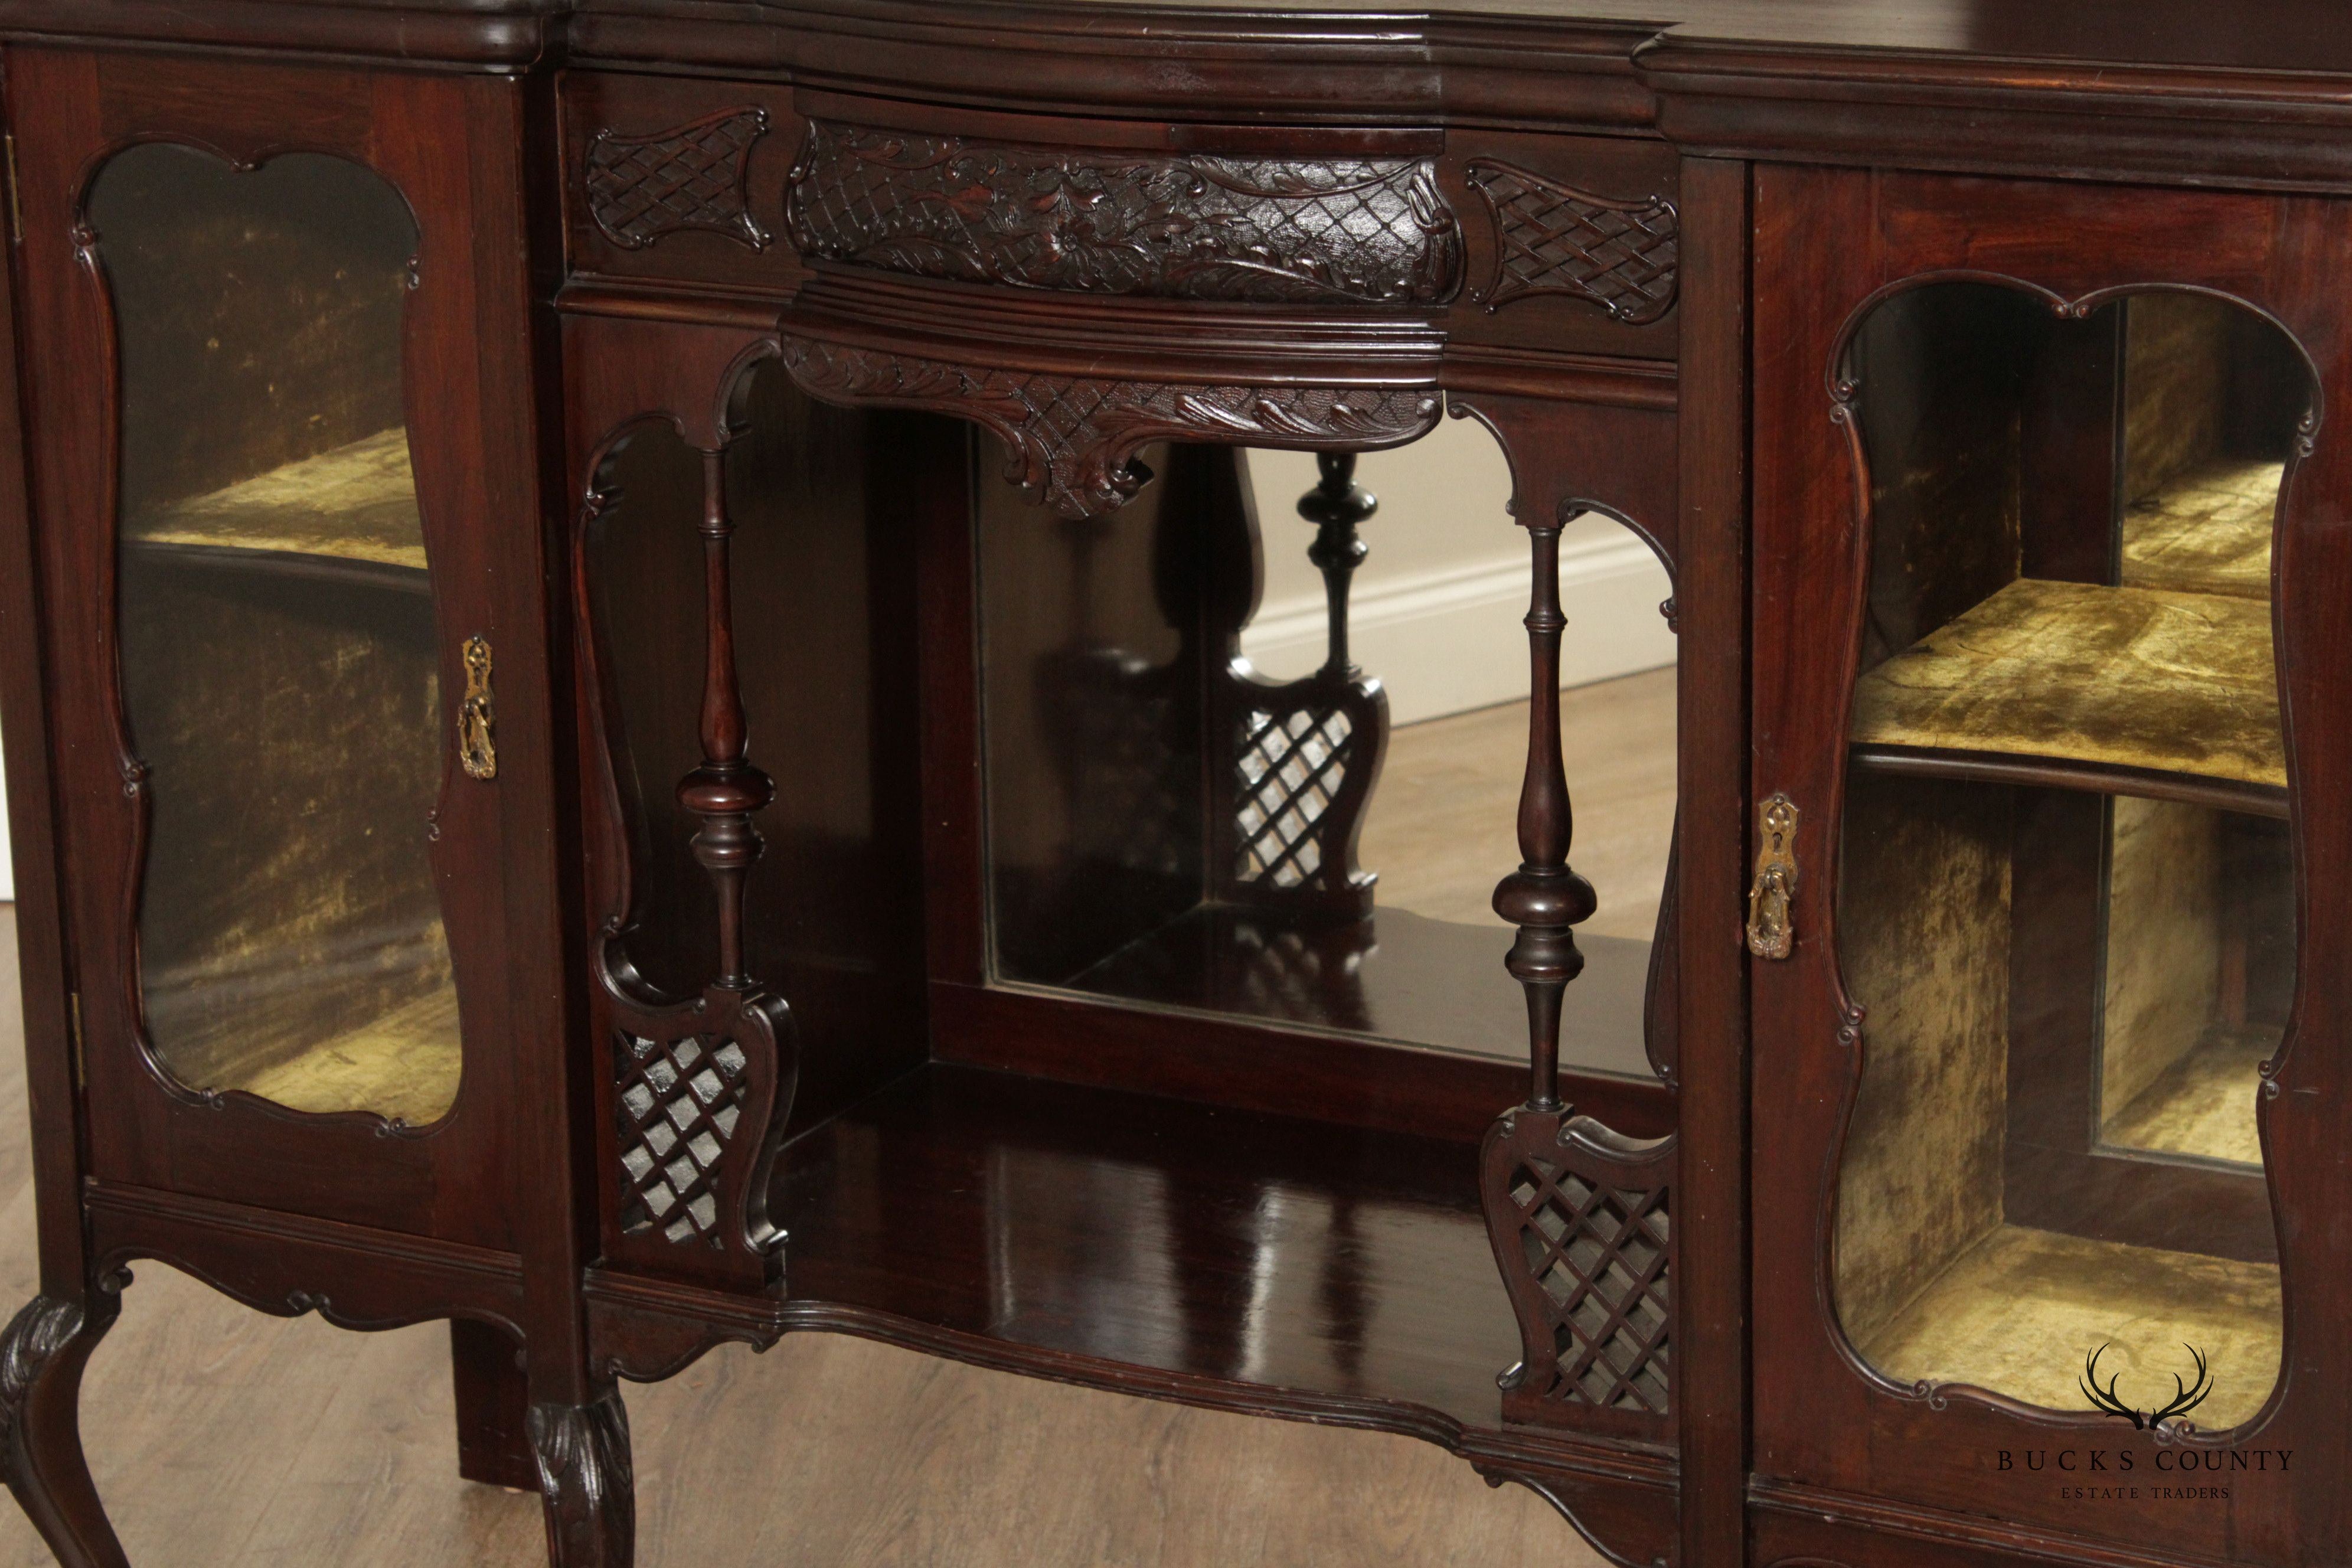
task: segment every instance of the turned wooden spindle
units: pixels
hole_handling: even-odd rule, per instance
[[[727,506],[724,452],[705,452],[705,493],[701,532],[705,548],[708,641],[699,732],[705,761],[680,782],[677,798],[703,823],[690,844],[697,861],[709,873],[719,896],[719,989],[750,991],[743,952],[743,887],[750,869],[764,846],[751,816],[772,802],[776,789],[770,776],[746,762],[748,734],[736,665],[732,621],[730,543],[733,526]]]
[[[1320,570],[1326,584],[1328,621],[1327,657],[1321,674],[1343,679],[1355,674],[1349,642],[1349,602],[1352,575],[1369,552],[1356,530],[1378,510],[1377,498],[1355,484],[1356,453],[1318,453],[1320,483],[1297,502],[1300,517],[1318,525],[1318,535],[1308,551],[1309,561]]]
[[[1562,994],[1585,964],[1571,929],[1594,912],[1597,899],[1590,883],[1567,865],[1574,825],[1560,745],[1559,654],[1566,620],[1559,605],[1559,523],[1528,528],[1533,545],[1534,584],[1528,626],[1531,656],[1531,693],[1528,755],[1517,822],[1522,865],[1498,885],[1492,904],[1498,915],[1520,929],[1505,963],[1526,990],[1531,1062],[1530,1110],[1558,1110],[1558,1058]]]

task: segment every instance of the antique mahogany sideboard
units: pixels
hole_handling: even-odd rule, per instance
[[[13,1493],[66,1564],[124,1562],[80,1453],[78,1386],[142,1259],[182,1268],[257,1310],[366,1329],[449,1320],[463,1476],[541,1491],[553,1562],[613,1566],[635,1552],[625,1381],[667,1378],[715,1346],[824,1329],[1097,1388],[1421,1437],[1541,1495],[1612,1563],[1782,1568],[2352,1563],[2352,24],[2323,0],[1421,1],[1420,5],[991,0],[0,0],[8,184],[0,495],[0,697],[18,895],[42,1286],[0,1338],[0,1441]],[[1381,526],[1355,465],[1456,417],[1500,446],[1534,585],[1520,846],[1482,926],[1392,899],[1357,848],[1391,729],[1388,693],[1350,653],[1349,578]],[[1622,524],[1671,574],[1679,815],[1654,927],[1601,931],[1620,891],[1571,870],[1571,786],[1607,759],[1562,752],[1562,537]],[[1286,681],[1236,658],[1265,557],[1245,448],[1315,453],[1310,559],[1328,586],[1328,658]]]

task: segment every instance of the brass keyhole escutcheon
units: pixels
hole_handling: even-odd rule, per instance
[[[495,703],[492,681],[494,654],[487,639],[477,634],[465,644],[466,688],[458,720],[458,738],[461,763],[467,776],[483,782],[497,778],[498,766],[495,739]]]
[[[1775,793],[1759,807],[1759,844],[1754,881],[1749,895],[1746,931],[1748,951],[1759,959],[1784,960],[1790,956],[1793,943],[1791,908],[1801,878],[1793,849],[1800,814],[1796,805],[1784,794]]]

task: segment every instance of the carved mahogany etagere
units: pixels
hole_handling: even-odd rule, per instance
[[[541,1490],[554,1563],[621,1565],[635,1552],[624,1381],[668,1378],[716,1346],[823,1329],[1109,1390],[1423,1437],[1545,1498],[1610,1562],[1701,1568],[2296,1565],[2352,1559],[2352,1159],[2344,1147],[2352,816],[2351,487],[2352,34],[2321,4],[1454,0],[1404,6],[1110,0],[0,0],[9,239],[0,467],[0,676],[24,976],[42,1288],[0,1338],[0,1443],[10,1489],[65,1563],[123,1563],[79,1450],[78,1386],[142,1259],[181,1268],[258,1310],[366,1329],[449,1320],[463,1476]],[[1358,843],[1391,739],[1390,698],[1350,639],[1350,579],[1385,524],[1357,466],[1453,418],[1494,437],[1531,568],[1526,782],[1486,932],[1386,911]],[[1633,531],[1672,579],[1678,817],[1653,936],[1590,936],[1561,726],[1563,532],[1596,514]],[[1304,548],[1329,601],[1320,668],[1274,681],[1237,657],[1278,540]],[[1258,517],[1241,448],[1314,453],[1313,544]]]

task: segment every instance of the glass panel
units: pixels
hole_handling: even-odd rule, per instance
[[[1495,884],[1520,862],[1515,826],[1528,747],[1528,540],[1507,512],[1511,482],[1503,453],[1484,427],[1461,419],[1408,447],[1334,465],[1307,454],[1177,446],[1144,454],[1158,479],[1114,517],[1068,522],[997,480],[982,452],[980,546],[989,844],[995,958],[1000,979],[1525,1061],[1526,1001],[1501,964],[1513,933],[1490,910]],[[1563,1058],[1578,1068],[1646,1077],[1645,1006],[1675,810],[1675,641],[1658,608],[1671,593],[1663,566],[1630,530],[1598,515],[1572,524],[1561,542],[1568,635],[1564,721],[1577,816],[1573,863],[1596,884],[1601,909],[1577,934],[1590,962],[1566,1000]],[[1333,563],[1353,559],[1361,547],[1337,623],[1328,594]]]
[[[243,174],[196,150],[155,143],[123,152],[95,182],[89,210],[113,297],[121,349],[121,676],[133,745],[147,769],[152,809],[139,930],[147,1030],[157,1058],[176,1080],[199,1090],[243,1090],[307,1112],[371,1111],[418,1124],[438,1120],[454,1103],[461,1068],[457,999],[427,846],[444,762],[433,596],[403,414],[402,329],[417,235],[403,200],[373,173],[335,158],[290,154]]]
[[[2210,1431],[2252,1417],[2277,1381],[2281,1343],[2279,1267],[2257,1124],[2263,1064],[2278,1050],[2294,977],[2291,872],[2271,620],[2271,532],[2286,458],[2311,394],[2300,358],[2278,329],[2236,306],[2189,294],[2146,294],[2068,321],[2023,294],[1982,285],[1934,285],[1895,297],[1865,321],[1852,351],[1873,492],[1872,563],[1843,832],[1838,927],[1848,991],[1864,1009],[1863,1074],[1842,1167],[1835,1277],[1840,1317],[1863,1356],[1895,1381],[1969,1384],[2048,1408],[2178,1415]]]

